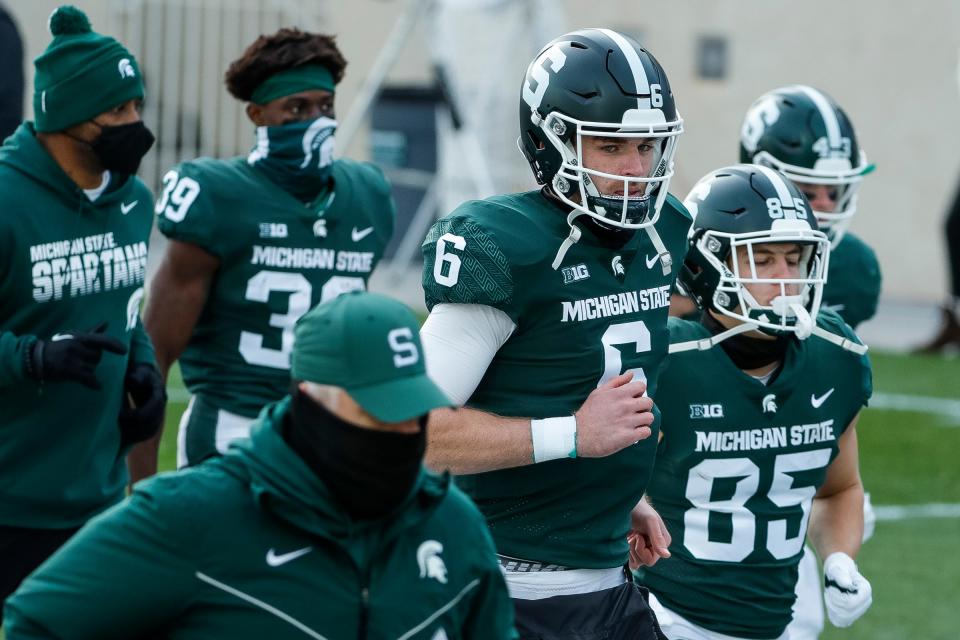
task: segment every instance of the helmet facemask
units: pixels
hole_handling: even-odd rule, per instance
[[[796,184],[825,185],[837,188],[836,204],[834,210],[829,212],[813,209],[819,228],[826,232],[830,238],[834,247],[839,243],[856,212],[858,191],[864,176],[871,172],[874,167],[868,163],[865,153],[861,151],[857,167],[851,167],[848,159],[842,156],[831,158],[819,158],[812,169],[782,162],[765,150],[755,154],[754,163],[772,168],[782,173]]]
[[[561,165],[552,182],[553,189],[559,199],[576,210],[591,217],[605,225],[623,229],[643,229],[655,224],[667,195],[669,183],[674,174],[673,161],[676,150],[677,138],[682,131],[682,120],[678,117],[674,122],[661,122],[615,126],[602,122],[584,122],[554,111],[538,125],[548,140],[561,155]],[[627,139],[638,146],[646,140],[653,146],[646,176],[629,176],[609,173],[584,163],[584,147],[586,142],[595,138]],[[614,182],[613,193],[605,193],[598,189],[597,178]]]
[[[813,331],[820,306],[828,267],[830,242],[825,233],[812,229],[805,223],[784,220],[776,222],[771,230],[737,234],[708,230],[696,241],[695,248],[720,276],[712,298],[708,305],[723,315],[755,325],[762,331],[772,335],[794,332],[800,340],[807,338]],[[794,278],[761,278],[755,259],[755,246],[770,243],[798,244],[801,250],[799,275]],[[763,305],[746,287],[755,284],[774,284],[779,286],[781,292]],[[741,272],[740,257],[745,252],[748,272]]]

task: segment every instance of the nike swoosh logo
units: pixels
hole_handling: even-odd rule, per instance
[[[647,268],[650,269],[653,267],[660,258],[660,254],[655,254],[652,258],[648,257],[645,258]]]
[[[836,388],[831,388],[831,389],[818,398],[813,394],[811,394],[811,403],[814,408],[818,408],[831,396],[835,389]]]
[[[123,215],[128,214],[138,203],[138,199],[130,203],[121,203],[120,207]]]
[[[365,238],[368,235],[373,232],[374,228],[372,226],[361,230],[359,230],[355,227],[353,228],[351,233],[351,237],[354,242],[358,242]]]
[[[65,334],[57,333],[51,337],[51,341],[53,342],[71,339],[74,337],[72,334]]]
[[[287,553],[279,555],[271,548],[266,555],[266,561],[269,566],[273,567],[277,567],[285,564],[303,556],[312,551],[312,545],[304,548]]]

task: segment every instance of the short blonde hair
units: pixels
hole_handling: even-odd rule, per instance
[[[315,401],[322,405],[327,409],[332,412],[336,409],[342,388],[336,386],[316,383],[305,380],[302,384],[303,391]]]

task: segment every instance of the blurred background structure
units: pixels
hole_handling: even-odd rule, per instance
[[[935,306],[947,293],[943,219],[960,175],[958,65],[960,45],[960,4],[954,0],[928,0],[921,11],[892,11],[871,0],[709,0],[575,2],[565,0],[77,0],[97,29],[121,38],[138,55],[147,83],[146,120],[159,142],[143,163],[142,177],[155,188],[164,170],[181,159],[203,155],[226,156],[247,152],[253,143],[252,127],[221,82],[226,67],[257,35],[288,25],[336,34],[349,65],[337,99],[341,155],[374,160],[387,169],[398,191],[399,232],[390,253],[400,247],[403,263],[380,271],[378,281],[413,305],[421,305],[418,267],[405,268],[405,256],[416,251],[425,226],[415,224],[404,246],[402,232],[420,209],[421,217],[443,215],[464,199],[533,187],[532,177],[516,146],[519,83],[526,64],[546,41],[573,27],[604,26],[630,33],[648,47],[666,68],[685,123],[671,190],[682,198],[700,175],[736,160],[740,121],[753,99],[773,87],[791,83],[811,84],[831,94],[853,118],[862,146],[879,169],[865,181],[852,229],[877,250],[884,273],[884,298],[878,318],[862,328],[865,339],[907,349],[935,330]],[[26,73],[25,114],[31,117],[32,60],[49,43],[45,19],[61,0],[6,0],[6,5],[23,33]],[[379,71],[387,71],[364,118],[356,107],[372,88],[364,83]]]

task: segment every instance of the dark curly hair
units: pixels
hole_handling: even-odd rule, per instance
[[[283,28],[271,35],[260,35],[244,52],[240,58],[232,62],[225,74],[225,83],[230,93],[239,100],[249,101],[255,89],[273,74],[284,70],[309,64],[319,64],[326,67],[332,74],[336,84],[342,80],[347,63],[336,45],[334,36],[310,33],[294,28]]]

